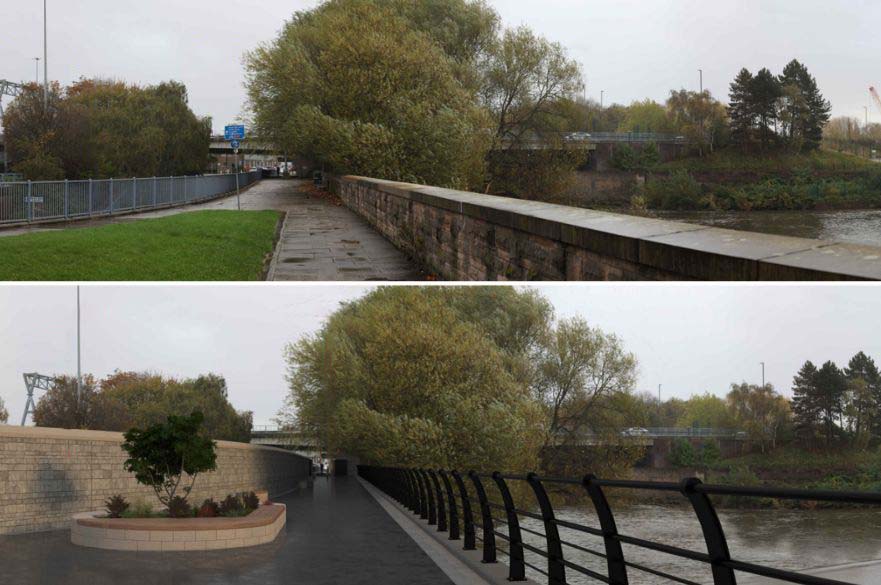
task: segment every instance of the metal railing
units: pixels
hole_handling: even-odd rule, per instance
[[[13,182],[0,183],[0,224],[29,224],[62,220],[82,219],[153,210],[205,201],[236,190],[237,186],[243,188],[259,180],[261,176],[260,170],[239,174],[237,178],[236,174],[96,180]]]
[[[704,564],[711,570],[713,585],[737,585],[736,572],[804,585],[854,585],[844,582],[770,567],[733,558],[721,523],[710,496],[728,496],[881,505],[881,494],[711,485],[694,478],[684,479],[679,483],[600,479],[590,474],[581,479],[547,478],[536,474],[520,475],[461,473],[455,471],[358,466],[359,475],[442,532],[448,532],[450,540],[463,540],[463,550],[482,551],[483,563],[497,563],[500,553],[508,556],[509,581],[526,581],[526,567],[547,578],[548,585],[567,585],[567,574],[575,573],[609,585],[630,585],[630,572],[644,573],[685,585],[699,585],[692,575],[675,575],[625,558],[622,544]],[[705,542],[705,550],[691,550],[672,543],[662,543],[619,533],[613,510],[603,488],[618,488],[680,494],[693,510]],[[597,515],[599,528],[557,518],[546,486],[567,486],[584,490]],[[516,508],[510,482],[526,482],[534,498],[536,511]],[[561,539],[560,527],[596,537],[603,543],[600,551]],[[565,551],[578,551],[603,560],[605,574],[569,560]],[[524,533],[539,537],[546,543],[541,547],[524,541]],[[544,532],[523,526],[522,519],[539,522]],[[527,561],[526,552],[542,560],[544,568]],[[501,502],[491,499],[489,494],[497,495]]]

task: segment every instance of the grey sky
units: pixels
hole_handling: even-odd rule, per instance
[[[640,361],[639,389],[655,391],[663,383],[664,395],[683,397],[709,391],[723,396],[731,382],[760,382],[760,361],[767,362],[767,379],[787,394],[795,372],[807,358],[819,364],[830,359],[842,366],[860,349],[881,362],[881,298],[876,287],[761,286],[629,285],[571,285],[538,287],[554,304],[560,316],[581,315],[604,330],[618,334]],[[286,395],[282,352],[285,344],[315,330],[342,300],[357,298],[372,287],[359,285],[281,286],[94,286],[83,286],[83,371],[102,377],[116,369],[157,372],[183,378],[213,371],[226,377],[234,406],[255,411],[255,424],[268,424]],[[49,374],[75,373],[75,286],[14,286],[0,287],[0,392],[16,424],[25,404],[21,373],[33,371]]]
[[[598,99],[601,89],[606,91],[607,101],[626,103],[642,98],[664,99],[670,89],[699,87],[698,69],[703,67],[706,87],[725,100],[730,82],[742,66],[755,70],[766,65],[777,73],[792,57],[802,60],[815,74],[836,115],[864,116],[863,106],[871,106],[867,87],[881,83],[881,71],[875,66],[881,46],[876,24],[881,20],[881,3],[864,0],[739,0],[735,2],[687,0],[490,0],[510,27],[523,24],[568,47],[573,57],[584,64],[591,97]],[[284,21],[296,10],[315,6],[318,0],[151,0],[147,2],[122,2],[111,0],[82,0],[75,2],[50,0],[50,78],[68,83],[80,77],[102,76],[145,84],[172,78],[187,84],[195,112],[213,117],[216,130],[238,115],[244,102],[242,54],[262,42],[272,40]],[[0,48],[0,79],[34,80],[34,57],[42,56],[42,3],[37,0],[4,0],[4,30]],[[869,110],[874,121],[881,121],[881,111]]]

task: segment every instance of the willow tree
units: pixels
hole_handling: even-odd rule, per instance
[[[483,163],[488,143],[486,114],[477,106],[463,66],[467,68],[468,53],[460,55],[458,60],[445,51],[434,26],[434,35],[419,29],[412,19],[433,22],[432,13],[413,9],[402,15],[392,3],[369,0],[331,0],[312,10],[295,13],[276,40],[249,53],[246,59],[249,99],[258,132],[281,148],[307,156],[333,172],[363,174],[381,178],[463,187],[479,184],[483,176]],[[476,33],[474,42],[479,48],[481,36]],[[451,40],[459,36],[447,31]]]
[[[536,321],[503,316],[503,298],[486,294],[470,303],[462,299],[467,294],[434,288],[393,288],[380,289],[338,310],[317,334],[288,346],[290,395],[284,415],[319,435],[331,450],[359,456],[363,461],[387,465],[516,470],[536,470],[543,429],[541,406],[532,398],[526,369],[514,363],[528,355],[541,327],[535,328]],[[520,305],[531,305],[535,299],[511,289],[505,297],[519,297]],[[482,314],[480,319],[467,318],[467,314]]]

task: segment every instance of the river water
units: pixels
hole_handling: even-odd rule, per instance
[[[862,211],[763,211],[741,212],[736,211],[696,212],[655,212],[655,217],[731,229],[814,239],[819,239],[850,243],[881,246],[881,210],[864,210]]]
[[[800,571],[881,559],[881,510],[770,510],[720,510],[718,514],[725,530],[732,558],[787,570]],[[615,512],[619,533],[702,552],[707,552],[699,525],[691,508],[666,505],[633,505],[616,508]],[[703,584],[712,585],[710,569],[707,565],[632,546],[624,545],[625,560],[637,563]],[[606,575],[605,560],[564,546],[565,559]],[[561,539],[603,553],[602,538],[569,529],[560,528]],[[593,511],[586,507],[557,509],[558,518],[600,528]],[[666,585],[672,581],[633,569],[628,569],[631,585]],[[588,585],[596,582],[568,568],[567,582]],[[547,546],[543,538],[523,532],[524,541],[545,551]],[[548,561],[536,554],[526,550],[526,561],[546,570]],[[522,526],[544,533],[543,524],[525,517],[521,522]],[[738,574],[738,583],[767,583],[746,574]],[[876,573],[866,577],[865,585],[881,583],[881,566]],[[540,583],[546,583],[548,578],[528,568],[530,578]],[[507,557],[500,555],[500,560],[507,562]],[[506,528],[497,528],[504,533]]]

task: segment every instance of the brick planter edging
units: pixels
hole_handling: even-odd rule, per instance
[[[71,543],[81,546],[109,550],[148,552],[197,551],[229,549],[251,547],[269,543],[275,540],[286,525],[286,507],[283,503],[261,507],[248,516],[237,518],[200,518],[174,519],[158,518],[136,519],[112,519],[99,517],[107,513],[101,511],[80,513],[73,516],[71,523]]]

